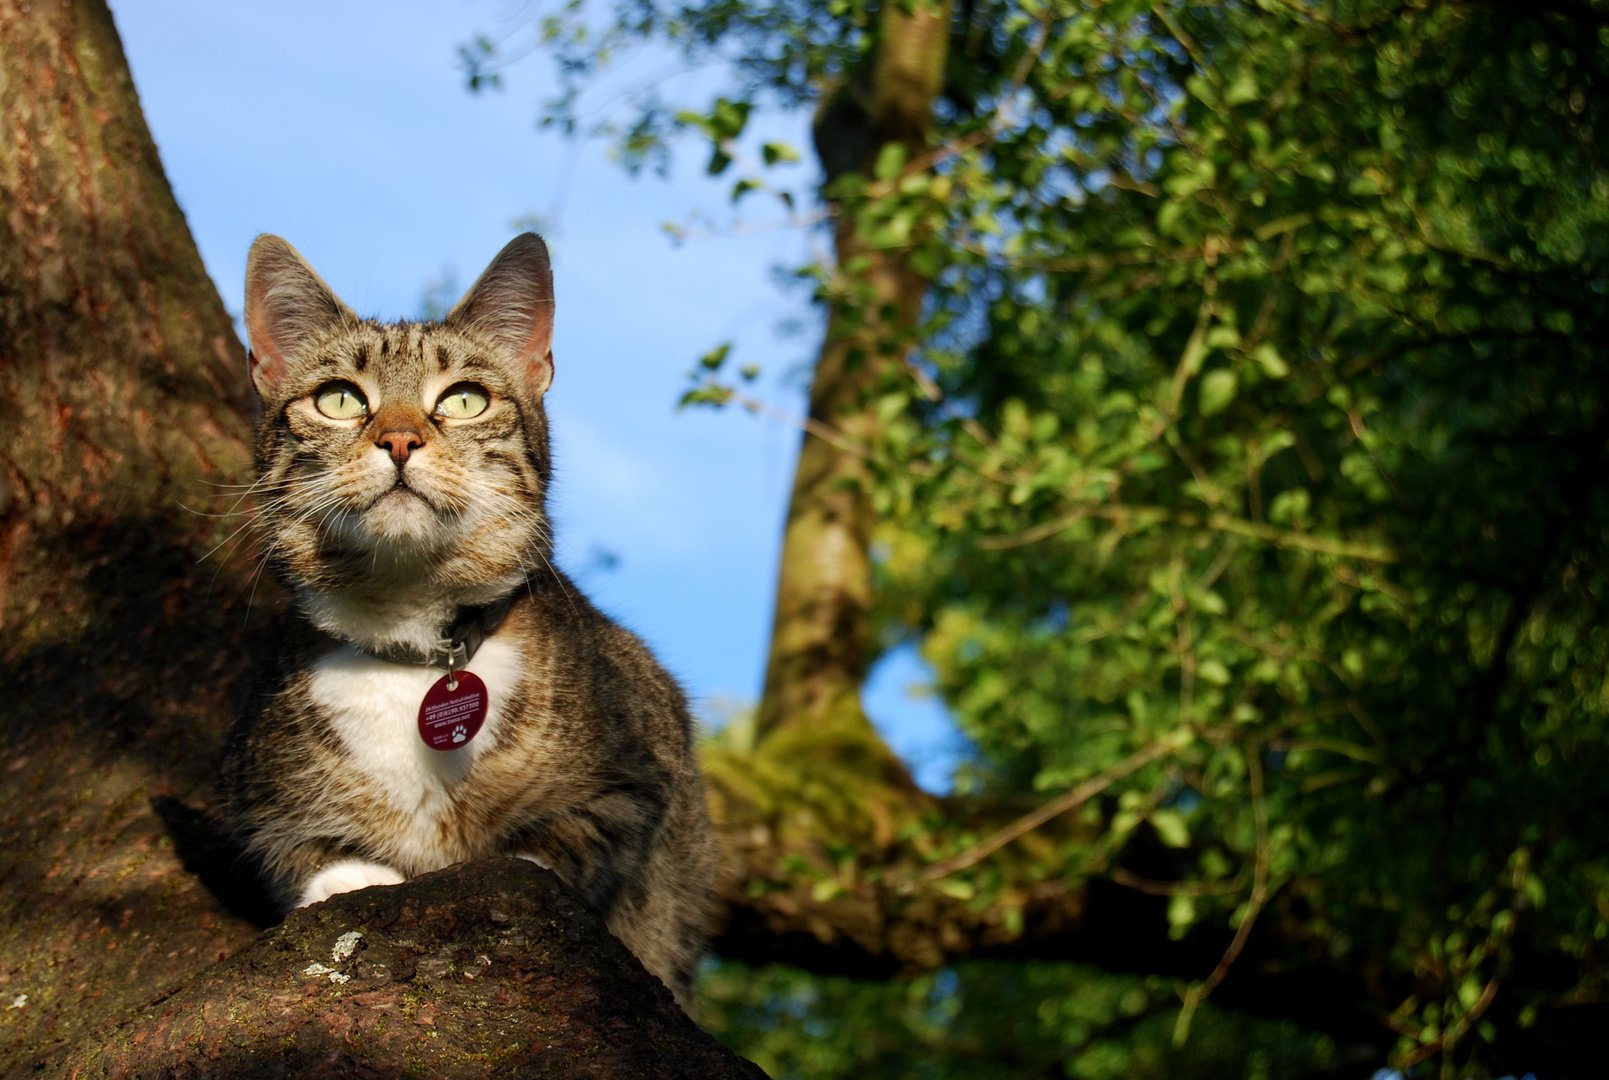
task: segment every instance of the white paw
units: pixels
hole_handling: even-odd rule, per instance
[[[514,857],[528,861],[533,863],[544,869],[552,870],[552,866],[543,859],[535,854],[521,852],[515,853]]]
[[[378,885],[392,885],[402,883],[404,878],[390,867],[362,860],[352,859],[339,861],[323,868],[307,882],[297,906],[302,907],[325,900],[332,895]]]

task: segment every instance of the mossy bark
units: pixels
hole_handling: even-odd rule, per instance
[[[905,251],[870,248],[846,214],[834,230],[838,262],[854,283],[855,297],[831,302],[826,337],[814,371],[809,403],[811,420],[844,436],[832,442],[811,431],[804,435],[787,519],[764,692],[756,723],[757,737],[771,753],[797,759],[816,759],[847,777],[910,791],[914,788],[903,766],[872,730],[859,701],[871,654],[872,535],[875,523],[870,472],[864,456],[854,451],[876,441],[873,395],[904,362],[928,284],[909,264]],[[878,43],[869,70],[826,96],[813,129],[829,192],[845,173],[869,174],[881,147],[897,142],[912,159],[928,150],[933,103],[940,90],[949,35],[949,4],[920,2],[910,9],[891,3],[879,14]]]

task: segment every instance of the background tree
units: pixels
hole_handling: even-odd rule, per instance
[[[845,643],[917,637],[976,753],[955,800],[825,798],[847,789],[794,753],[774,661],[755,744],[731,735],[710,759],[731,834],[749,837],[747,887],[816,922],[815,937],[920,966],[1013,938],[1043,941],[1051,910],[1081,950],[1104,928],[1156,897],[1158,922],[1115,960],[1188,977],[1171,1006],[1153,985],[1131,1016],[1165,1016],[1169,1041],[1189,1046],[1199,1004],[1212,994],[1293,1016],[1409,1065],[1436,1058],[1444,1075],[1589,1070],[1575,1049],[1604,1018],[1605,844],[1581,824],[1603,817],[1605,517],[1601,275],[1609,185],[1596,146],[1606,55],[1597,4],[1503,8],[1463,3],[976,3],[945,7],[798,3],[629,4],[601,35],[578,6],[544,24],[575,87],[624,42],[651,40],[732,62],[735,82],[711,112],[684,116],[715,141],[714,172],[735,160],[747,116],[762,103],[813,107],[837,259],[812,268],[831,314],[825,356],[860,333],[867,365],[850,408],[810,414],[804,464],[817,440],[864,461],[881,527],[852,550],[814,549],[851,567],[880,545],[873,622],[839,628]],[[913,1053],[945,1076],[1035,1045],[1017,1069],[1102,1071],[1079,1011],[1102,1013],[1063,976],[976,966],[884,993],[773,976],[721,982],[733,1035],[776,1054],[772,1067],[829,1076]],[[865,88],[899,18],[946,16],[951,38],[924,148],[884,135],[846,167],[819,131]],[[765,1021],[792,1004],[841,1037],[838,1059],[782,1048]],[[986,1018],[1005,980],[1039,1002],[1040,1042]],[[904,265],[926,293],[914,334],[890,312],[877,272]],[[629,161],[657,152],[674,110],[649,100],[626,141]],[[1280,971],[1313,973],[1332,993],[1262,996]],[[737,400],[714,355],[693,400]],[[865,1041],[865,1016],[904,1017],[904,1036]],[[785,650],[794,609],[781,602],[773,651]],[[792,954],[822,970],[844,959],[827,949]],[[954,900],[974,918],[928,918]]]

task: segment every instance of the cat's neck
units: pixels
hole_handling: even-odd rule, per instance
[[[368,651],[377,651],[400,645],[426,654],[434,648],[465,609],[492,603],[517,587],[519,581],[499,581],[476,587],[437,587],[370,582],[340,588],[302,589],[298,595],[303,610],[313,624],[327,634]]]

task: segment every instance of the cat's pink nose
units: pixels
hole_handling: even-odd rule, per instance
[[[407,461],[411,452],[423,446],[424,440],[420,432],[413,429],[404,428],[384,431],[376,440],[376,445],[388,451],[395,462],[400,465]]]

